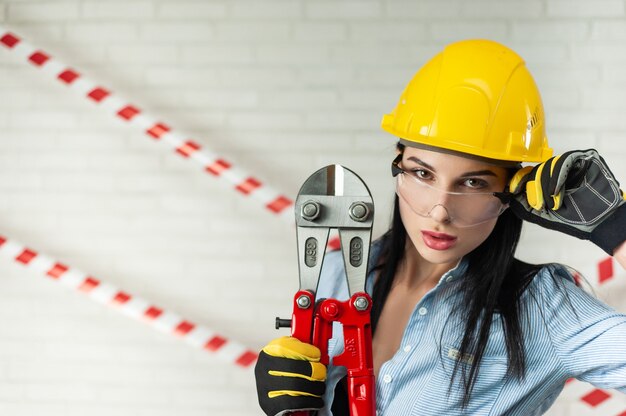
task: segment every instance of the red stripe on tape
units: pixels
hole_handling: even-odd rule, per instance
[[[60,263],[56,263],[47,273],[48,276],[54,278],[58,278],[63,274],[70,268]]]
[[[58,75],[58,79],[59,79],[67,84],[70,84],[80,77],[79,73],[71,69],[66,69]]]
[[[626,416],[626,411],[623,412],[615,416]]]
[[[194,324],[187,321],[183,321],[175,328],[174,333],[182,336],[187,334],[192,331],[195,327],[195,325]]]
[[[150,306],[144,313],[144,316],[149,319],[155,319],[159,317],[163,312],[163,310],[154,306]]]
[[[580,399],[593,407],[597,406],[611,397],[608,393],[602,390],[598,389],[594,389],[593,391],[587,394]]]
[[[78,290],[85,292],[89,292],[98,286],[99,286],[100,282],[100,281],[94,278],[89,276],[84,280],[78,288]]]
[[[96,87],[87,94],[87,96],[96,102],[100,102],[108,96],[111,95],[109,91],[101,87]]]
[[[122,118],[126,120],[130,120],[135,116],[140,113],[140,110],[135,107],[131,105],[128,105],[118,111],[117,115]]]
[[[236,189],[240,192],[244,194],[249,194],[261,186],[261,182],[256,179],[252,177],[249,177],[242,183],[236,186]]]
[[[112,300],[113,303],[116,304],[121,305],[126,303],[131,299],[131,295],[128,294],[122,291],[121,291],[116,294]]]
[[[286,208],[292,205],[292,201],[284,196],[280,196],[270,203],[266,205],[267,208],[276,213],[278,213],[282,211]]]
[[[257,360],[257,353],[251,351],[247,351],[241,355],[235,362],[239,365],[243,367],[247,367],[249,366]]]
[[[217,335],[213,337],[210,340],[205,343],[204,348],[210,351],[215,351],[222,347],[227,341],[226,340],[226,339],[220,336]]]
[[[34,251],[29,249],[24,249],[15,259],[15,260],[24,264],[28,264],[31,260],[37,256],[37,252]]]
[[[229,169],[232,165],[230,163],[222,159],[217,159],[213,164],[206,166],[205,170],[210,173],[216,176],[218,176],[225,170]]]
[[[47,61],[51,58],[48,55],[41,51],[36,51],[28,58],[34,65],[41,66]]]
[[[330,250],[339,250],[341,247],[341,243],[340,238],[336,237],[331,239],[330,239],[327,245]]]
[[[146,131],[147,133],[148,134],[156,139],[158,139],[164,134],[170,131],[170,127],[162,123],[158,123],[156,124]]]
[[[7,33],[0,38],[0,43],[1,43],[10,48],[13,48],[16,44],[20,42],[20,38],[19,38],[15,35],[11,33]]]
[[[598,275],[599,283],[603,283],[608,280],[612,278],[614,274],[613,266],[613,262],[611,257],[609,257],[604,260],[598,263]]]
[[[184,157],[188,157],[193,153],[197,151],[201,148],[201,146],[194,142],[190,140],[186,142],[181,146],[177,148],[176,147],[176,152],[183,156]]]
[[[0,236],[0,246],[1,246],[6,242],[6,238],[2,236]]]

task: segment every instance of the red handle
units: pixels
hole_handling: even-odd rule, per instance
[[[306,343],[312,344],[312,337],[314,322],[315,300],[314,294],[308,291],[298,291],[294,297],[292,320],[291,324],[292,336]],[[298,411],[289,413],[292,416],[310,416],[312,412],[306,411]]]
[[[342,314],[337,320],[343,324],[344,347],[344,353],[333,358],[333,364],[345,366],[347,370],[347,381],[350,416],[372,416],[376,415],[375,404],[375,384],[373,366],[370,314],[372,300],[367,293],[361,292],[355,294],[347,301],[341,302]]]
[[[332,322],[339,322],[343,325],[344,345],[344,352],[333,359],[333,364],[345,366],[347,370],[348,399],[351,416],[375,416],[375,385],[373,367],[370,313],[372,301],[369,295],[363,292],[354,294],[349,300],[341,301],[334,299],[326,299],[315,305],[315,295],[308,291],[298,291],[294,298],[294,306],[292,318],[292,335],[301,341],[317,346],[321,352],[320,362],[325,365],[329,365],[328,346],[328,341],[332,336]],[[291,412],[291,416],[309,416],[312,412],[305,411]]]

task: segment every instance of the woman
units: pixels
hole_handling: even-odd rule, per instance
[[[377,414],[381,415],[540,415],[553,403],[568,378],[575,377],[603,388],[616,388],[626,393],[626,318],[579,289],[563,265],[529,265],[513,258],[524,219],[591,241],[622,262],[626,248],[626,204],[617,182],[596,151],[573,151],[552,159],[544,132],[543,107],[534,82],[518,54],[495,42],[478,40],[454,43],[427,63],[409,83],[393,113],[383,117],[383,128],[399,138],[397,158],[391,163],[396,182],[396,198],[391,229],[371,247],[368,289],[373,295],[372,325]],[[272,341],[260,355],[256,373],[260,405],[269,416],[302,409],[319,410],[318,415],[345,415],[344,368],[329,366],[327,375],[316,348],[287,337]],[[324,263],[324,286],[318,289],[318,297],[346,298],[341,255],[330,253]],[[341,352],[341,330],[336,330],[336,346],[329,349],[331,357]],[[542,162],[536,166],[521,169],[520,162]]]

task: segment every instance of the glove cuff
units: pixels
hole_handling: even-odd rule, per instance
[[[610,216],[607,218],[592,231],[589,239],[607,253],[612,256],[615,248],[625,241],[626,237],[626,203],[624,203]]]

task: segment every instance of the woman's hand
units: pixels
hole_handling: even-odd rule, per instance
[[[614,255],[614,250],[626,240],[626,202],[618,182],[600,155],[594,149],[583,151],[571,151],[555,157],[533,167],[526,167],[516,172],[509,185],[509,189],[513,196],[509,206],[518,217],[550,229],[554,229],[579,238],[592,241],[610,255]]]
[[[326,367],[320,363],[320,350],[315,346],[304,343],[293,337],[282,337],[274,340],[264,347],[260,353],[255,369],[255,374],[259,404],[267,415],[274,416],[297,411],[320,410],[324,405],[322,397],[325,391]]]

